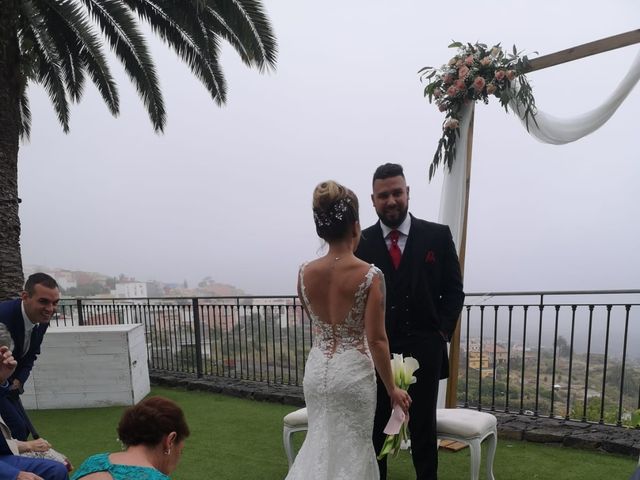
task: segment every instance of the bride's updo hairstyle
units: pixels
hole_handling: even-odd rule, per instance
[[[351,190],[332,180],[328,180],[317,185],[313,193],[313,212],[317,235],[326,241],[332,241],[342,239],[347,235],[354,223],[359,220],[358,210],[359,212],[358,200],[356,196]]]

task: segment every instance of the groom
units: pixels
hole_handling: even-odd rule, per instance
[[[420,220],[408,214],[409,188],[406,184],[402,165],[386,163],[374,172],[372,202],[380,221],[363,231],[356,255],[363,260],[379,267],[384,272],[387,295],[385,321],[391,352],[415,357],[421,366],[415,373],[417,380],[409,389],[412,400],[409,421],[413,462],[418,480],[437,480],[436,406],[439,380],[448,377],[448,358],[446,345],[453,333],[463,305],[464,297],[460,267],[450,230],[447,226]],[[373,439],[376,453],[380,453],[385,437],[383,430],[391,413],[390,400],[379,380]],[[386,480],[387,467],[386,458],[379,462],[381,480]]]

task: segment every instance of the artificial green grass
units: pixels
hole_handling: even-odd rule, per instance
[[[215,480],[282,480],[287,474],[287,464],[282,445],[282,418],[295,407],[241,399],[208,393],[164,388],[152,388],[152,394],[165,396],[178,402],[184,410],[192,433],[187,440],[179,467],[171,477],[176,480],[210,479]],[[494,466],[494,474],[497,480],[553,479],[574,480],[628,479],[635,467],[636,461],[630,458],[609,454],[523,442],[499,441]],[[30,416],[42,436],[51,442],[55,448],[69,456],[77,467],[87,456],[100,452],[120,450],[115,427],[124,408],[118,406],[92,409],[31,411]],[[458,452],[439,451],[439,480],[459,480],[469,478],[469,457],[468,448]],[[389,480],[411,480],[415,478],[410,457],[405,451],[390,461]],[[298,444],[305,435],[296,433]],[[486,479],[483,462],[481,479]]]

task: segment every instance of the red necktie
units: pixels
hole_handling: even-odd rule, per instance
[[[389,237],[391,241],[391,244],[389,248],[389,252],[391,257],[394,268],[397,269],[400,263],[402,255],[401,249],[398,245],[398,240],[400,234],[398,230],[393,230],[389,233]]]

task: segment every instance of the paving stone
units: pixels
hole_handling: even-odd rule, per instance
[[[523,440],[524,432],[525,431],[517,429],[513,429],[506,427],[501,427],[498,431],[498,438],[504,440],[515,440],[519,441]]]
[[[600,448],[601,443],[599,439],[591,437],[568,436],[564,438],[563,444],[564,446],[582,449],[593,450]]]
[[[544,428],[533,428],[524,432],[523,436],[524,440],[533,442],[538,443],[562,443],[565,436],[562,431],[558,429]]]

